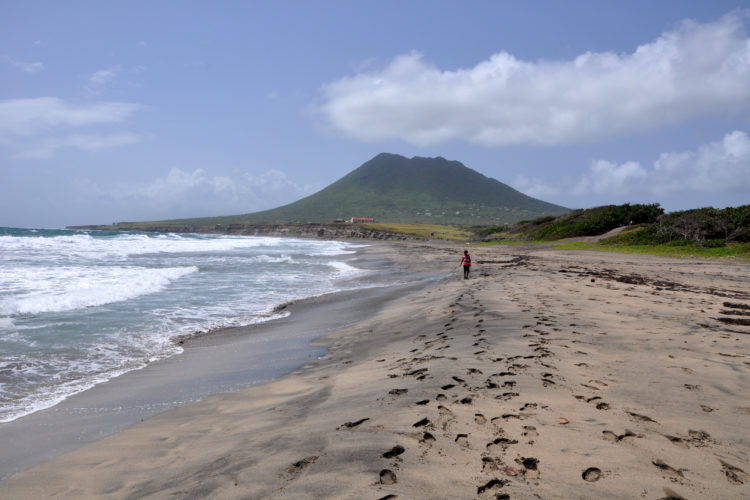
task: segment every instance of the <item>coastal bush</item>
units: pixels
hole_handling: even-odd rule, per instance
[[[732,242],[736,242],[743,243],[750,242],[750,229],[741,228],[732,232],[727,239],[728,241]]]
[[[475,233],[486,239],[512,239],[526,241],[547,241],[567,238],[602,235],[615,228],[626,226],[625,230],[617,235],[600,241],[599,246],[646,246],[665,245],[669,247],[689,246],[696,249],[722,248],[729,243],[750,243],[750,205],[720,209],[709,207],[667,213],[657,204],[626,204],[622,205],[609,205],[587,209],[578,209],[557,217],[547,216],[521,222],[509,229],[493,226],[474,229]]]
[[[736,241],[743,242],[750,241],[750,204],[738,207],[729,207],[722,209],[708,207],[674,212],[660,216],[657,222],[658,230],[662,238],[675,239],[681,239],[691,242],[704,242],[708,240]]]
[[[621,205],[609,205],[585,209],[578,209],[557,217],[545,217],[517,224],[511,231],[524,239],[553,240],[574,237],[600,235],[618,227],[640,224],[646,224],[655,222],[659,216],[663,215],[664,211],[658,204],[625,204]]]

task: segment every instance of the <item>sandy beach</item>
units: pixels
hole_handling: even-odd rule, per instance
[[[129,428],[0,481],[0,497],[11,499],[46,498],[312,498],[381,499],[450,498],[537,499],[642,498],[647,499],[750,498],[750,264],[727,261],[665,258],[636,255],[553,251],[538,247],[492,246],[470,249],[474,262],[471,279],[462,280],[458,264],[463,247],[445,244],[393,243],[377,247],[407,268],[422,272],[453,272],[450,278],[407,294],[362,314],[357,321],[316,341],[329,354],[280,379],[164,412]]]

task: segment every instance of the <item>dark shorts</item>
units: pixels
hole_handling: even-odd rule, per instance
[[[463,268],[464,268],[464,272],[469,272],[470,270],[470,266],[464,265]]]

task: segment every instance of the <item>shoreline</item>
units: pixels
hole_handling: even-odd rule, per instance
[[[314,342],[329,353],[272,382],[216,396],[157,415],[140,424],[0,482],[0,492],[9,498],[56,496],[62,498],[196,496],[218,498],[528,498],[745,498],[750,492],[750,405],[750,327],[721,322],[750,303],[750,264],[692,261],[645,256],[488,247],[472,249],[475,264],[470,281],[458,280],[458,245],[411,243],[380,247],[406,268],[437,273],[450,269],[454,277],[410,292]]]
[[[235,391],[274,380],[291,372],[313,359],[325,355],[326,348],[313,345],[315,339],[356,320],[354,312],[375,310],[393,297],[406,292],[412,285],[390,285],[377,276],[365,277],[370,286],[342,290],[295,300],[276,306],[290,315],[250,325],[229,327],[177,337],[173,340],[183,348],[182,353],[159,360],[137,370],[130,371],[68,397],[55,405],[0,425],[0,441],[5,444],[0,452],[0,482],[18,472],[132,426],[162,412],[218,394]],[[357,260],[364,270],[369,266],[388,269],[390,264],[382,260],[379,250],[368,246],[357,250]],[[388,274],[386,281],[396,276]]]

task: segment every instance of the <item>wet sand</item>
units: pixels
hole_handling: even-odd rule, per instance
[[[52,407],[0,425],[0,480],[25,469],[127,428],[164,411],[198,401],[212,395],[234,391],[274,380],[327,353],[325,347],[309,345],[311,341],[332,331],[355,323],[362,317],[380,309],[384,303],[438,278],[434,276],[397,270],[382,248],[375,246],[360,249],[353,263],[360,269],[377,270],[377,273],[355,278],[356,283],[341,283],[345,287],[358,286],[367,287],[301,300],[284,306],[280,313],[290,313],[287,317],[249,326],[225,328],[184,338],[182,354],[150,364],[146,368],[130,372],[68,398]],[[394,282],[396,286],[384,286]]]
[[[476,498],[749,498],[750,486],[750,324],[750,264],[721,261],[681,260],[632,255],[553,251],[515,247],[483,247],[472,250],[474,263],[471,280],[460,279],[460,246],[391,243],[383,247],[406,267],[439,272],[452,268],[453,278],[421,289],[359,317],[359,321],[315,342],[330,349],[329,354],[278,380],[174,409],[0,482],[2,498],[144,498]]]

